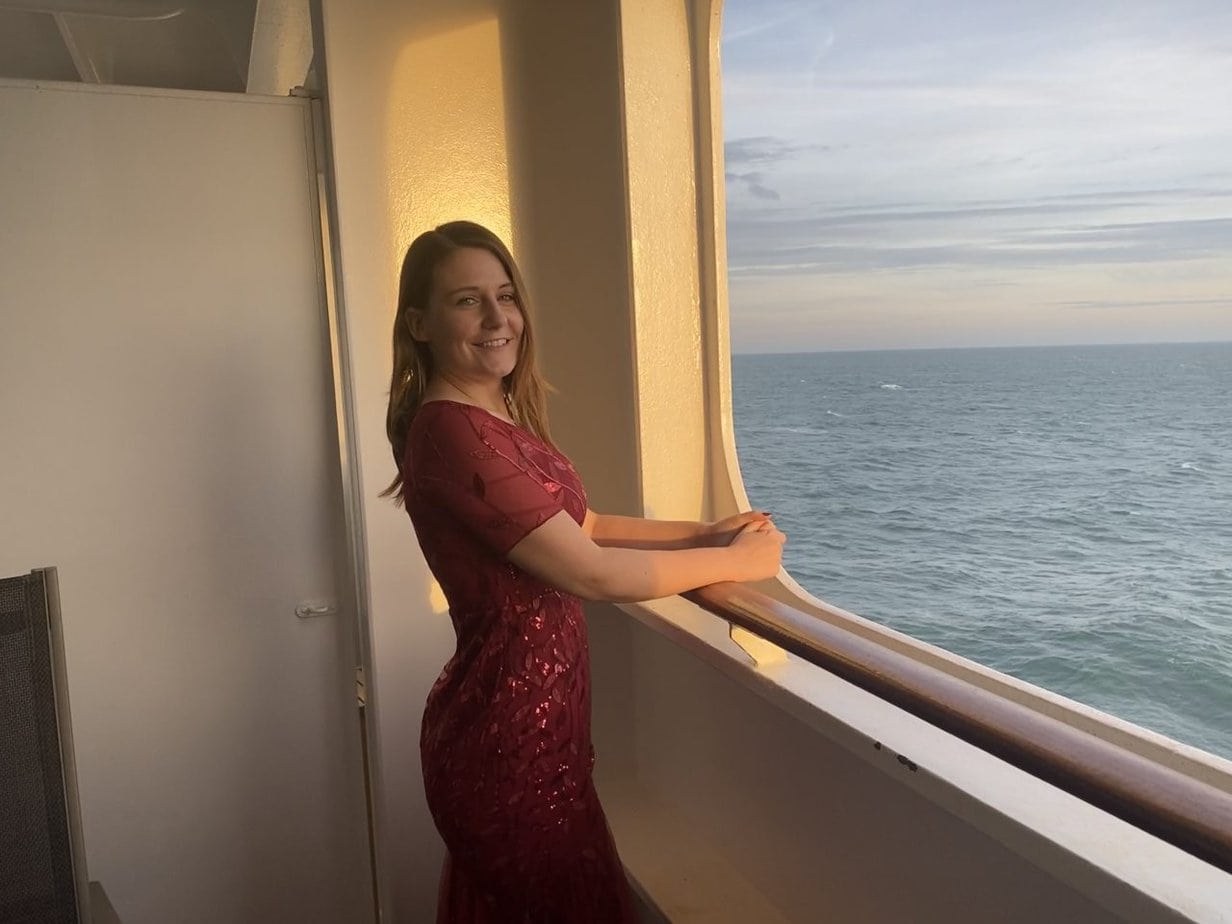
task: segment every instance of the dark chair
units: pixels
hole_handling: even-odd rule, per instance
[[[56,570],[50,568],[0,580],[0,924],[87,924],[91,921],[72,741]]]

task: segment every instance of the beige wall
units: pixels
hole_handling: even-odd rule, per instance
[[[700,291],[695,106],[689,2],[665,3],[654,0],[625,0],[621,13],[621,67],[625,86],[624,113],[627,150],[630,230],[632,245],[631,272],[635,317],[643,502],[647,516],[670,519],[697,519],[707,512],[702,332],[698,307]]]
[[[629,256],[618,44],[619,12],[616,2],[506,2],[500,4],[512,223],[536,307],[544,372],[558,390],[551,400],[552,432],[583,475],[594,510],[631,514],[638,512],[636,405],[628,272]]]

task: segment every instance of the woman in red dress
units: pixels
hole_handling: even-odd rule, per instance
[[[511,253],[494,234],[471,222],[452,222],[425,233],[411,244],[402,266],[394,334],[394,365],[387,426],[399,475],[386,492],[404,502],[427,562],[449,602],[458,647],[428,696],[421,732],[422,763],[428,806],[448,849],[437,915],[438,924],[627,924],[635,921],[628,886],[592,782],[589,663],[582,599],[632,601],[661,597],[722,580],[754,580],[777,574],[784,538],[764,513],[746,513],[712,524],[655,521],[593,513],[575,469],[550,441],[526,291]]]

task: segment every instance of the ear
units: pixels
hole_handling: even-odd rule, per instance
[[[411,308],[407,310],[405,317],[407,327],[413,340],[426,343],[429,339],[426,332],[426,315],[424,311],[415,308]]]

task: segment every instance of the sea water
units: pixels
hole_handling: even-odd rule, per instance
[[[733,356],[735,434],[743,477],[752,504],[770,511],[789,538],[784,566],[817,597],[926,641],[1215,754],[1232,758],[1232,344],[1209,344],[937,350]]]

